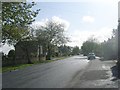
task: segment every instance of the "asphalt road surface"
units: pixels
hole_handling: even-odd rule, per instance
[[[112,81],[113,77],[112,78],[112,73],[110,68],[113,67],[115,62],[111,61],[100,61],[99,59],[91,60],[87,60],[87,57],[78,55],[80,56],[75,56],[62,60],[55,61],[50,63],[43,64],[39,64],[28,67],[24,69],[12,71],[13,72],[7,72],[2,74],[2,84],[3,88],[87,88],[85,87],[90,88],[105,87],[117,88],[118,86],[118,80]]]

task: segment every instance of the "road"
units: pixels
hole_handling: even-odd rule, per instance
[[[115,61],[106,61],[108,60],[104,61],[100,61],[99,59],[94,60],[90,61],[88,66],[84,69],[84,73],[82,75],[78,74],[79,75],[75,78],[77,79],[74,79],[74,84],[67,85],[72,87],[70,88],[119,88],[119,86],[120,80],[116,78],[117,74],[118,76],[117,71],[118,73],[117,68],[113,68],[116,66]]]
[[[109,61],[104,62],[104,63],[97,59],[95,60],[89,61],[91,60],[87,60],[87,57],[78,55],[80,56],[75,56],[62,60],[55,61],[50,63],[43,64],[39,64],[28,67],[24,69],[12,71],[13,72],[7,72],[2,74],[2,83],[3,88],[77,88],[75,87],[80,88],[88,87],[88,88],[92,85],[91,89],[92,88],[101,87],[110,87],[114,88],[118,87],[118,86],[117,82],[115,82],[111,81],[112,77],[112,73],[110,71],[110,67],[114,66],[114,62],[112,61],[107,62]],[[103,84],[102,81],[107,82]],[[89,82],[93,81],[92,82],[92,83]]]

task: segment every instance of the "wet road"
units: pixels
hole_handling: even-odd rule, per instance
[[[2,78],[3,78],[2,85],[3,83],[3,88],[56,88],[71,87],[68,85],[73,84],[70,86],[74,85],[75,79],[78,75],[82,75],[82,72],[83,74],[85,68],[89,65],[89,60],[84,56],[75,56],[62,60],[60,60],[49,63],[39,65],[34,65],[21,70],[18,70],[10,72],[3,73]]]
[[[116,70],[118,69],[116,68],[117,69],[112,69],[116,66],[115,61],[111,60],[101,61],[98,59],[94,59],[96,60],[92,60],[90,61],[88,66],[84,69],[84,74],[83,72],[81,76],[79,73],[75,80],[71,82],[75,82],[73,83],[72,83],[69,85],[67,85],[72,87],[70,88],[119,88],[120,82],[120,80],[115,77],[116,76],[118,75]]]

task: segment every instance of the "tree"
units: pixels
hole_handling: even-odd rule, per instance
[[[3,35],[2,40],[2,42],[3,44],[7,42],[8,43],[14,45],[18,42],[23,40],[27,40],[25,39],[29,40],[31,39],[30,34],[29,26],[34,20],[35,22],[35,17],[36,17],[40,10],[41,9],[39,9],[35,11],[32,10],[32,8],[35,4],[34,2],[30,3],[14,2],[3,2],[2,5],[2,37]],[[27,44],[23,47],[21,46],[23,50],[27,50],[29,48],[25,47],[30,44],[25,43]],[[30,60],[28,56],[28,61],[30,64]],[[25,54],[29,54],[28,52]]]
[[[75,46],[74,48],[73,46],[72,55],[76,55],[80,54],[80,50],[78,46]]]
[[[94,52],[95,54],[99,56],[100,54],[100,45],[95,38],[91,37],[93,38],[90,38],[86,41],[85,41],[81,47],[82,51],[82,52],[84,55],[88,55],[88,53]]]
[[[72,47],[64,45],[62,45],[59,47],[59,51],[62,56],[67,56],[71,55],[72,51]]]
[[[15,50],[10,50],[8,54],[8,60],[12,60],[14,62],[11,64],[15,65]]]
[[[117,37],[117,29],[113,29],[113,35],[110,37],[112,38],[110,38],[105,42],[104,42],[101,44],[103,56],[105,59],[117,59],[117,52],[118,48]]]
[[[69,38],[65,37],[64,31],[65,25],[62,23],[58,23],[52,20],[50,20],[46,22],[44,26],[42,26],[36,30],[36,33],[37,39],[40,45],[41,43],[45,48],[46,46],[46,50],[47,54],[46,59],[49,60],[51,59],[51,57],[52,51],[51,53],[52,49],[53,47],[54,49],[54,45],[57,46],[64,44],[69,40],[67,39]]]
[[[12,2],[2,2],[2,37],[3,35],[2,39],[2,43],[4,43],[8,41],[9,44],[13,44],[14,42],[14,44],[20,40],[21,40],[27,36],[29,32],[28,27],[34,20],[35,22],[35,19],[34,19],[37,15],[40,10],[41,9],[35,10],[37,11],[32,11],[31,9],[35,4],[34,2],[30,3],[13,2]]]

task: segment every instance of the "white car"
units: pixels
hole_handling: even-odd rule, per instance
[[[88,60],[92,60],[97,58],[96,57],[94,53],[89,53],[88,56]]]

